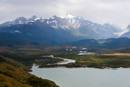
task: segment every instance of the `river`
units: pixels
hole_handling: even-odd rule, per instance
[[[61,57],[58,57],[59,59],[63,59],[64,61],[62,61],[58,63],[55,64],[62,65],[62,64],[75,63],[76,61],[71,59],[61,58]],[[57,58],[57,57],[56,57]]]
[[[90,68],[67,68],[63,67],[53,68],[39,68],[34,64],[32,68],[32,72],[31,73],[39,77],[40,77],[54,81],[55,83],[61,87],[130,87],[130,68],[126,68],[110,69],[112,68],[108,69],[104,69]]]

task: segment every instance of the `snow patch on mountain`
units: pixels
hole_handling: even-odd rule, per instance
[[[23,33],[21,31],[17,30],[15,30],[14,33]]]
[[[118,32],[113,33],[119,37],[128,32],[129,32],[129,29],[124,29],[123,31],[119,32]]]

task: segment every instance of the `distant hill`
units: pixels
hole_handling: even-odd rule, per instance
[[[65,44],[61,43],[64,45],[68,45],[81,46],[95,46],[110,47],[130,46],[130,38],[122,37],[120,38],[116,38],[102,39],[98,40],[94,39],[86,39],[75,41],[69,43],[69,42],[67,43],[63,43]],[[20,37],[15,37],[14,35],[7,33],[0,33],[0,46],[13,47],[21,47],[25,46],[25,47],[29,46],[33,46],[38,47],[48,45],[55,45],[57,44],[53,42],[51,43],[42,43],[35,41],[20,39],[18,38]]]
[[[78,46],[98,46],[99,44],[97,40],[93,39],[83,39],[85,40],[80,40],[76,42],[71,43],[71,45]]]
[[[124,37],[120,38],[111,38],[102,40],[88,39],[80,40],[76,42],[71,43],[71,45],[78,46],[95,46],[108,47],[117,47],[130,46],[130,39],[125,37],[123,38]]]
[[[14,34],[4,33],[0,33],[0,46],[14,47],[17,46],[25,46],[29,45],[27,46],[32,45],[37,46],[42,45],[44,45],[37,42],[33,42],[28,40],[20,39],[18,39],[20,38],[13,35]]]
[[[123,37],[121,38],[116,38],[118,39],[113,38],[107,39],[103,45],[109,47],[117,47],[126,46],[130,46],[130,38]]]

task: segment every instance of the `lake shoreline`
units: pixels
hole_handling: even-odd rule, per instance
[[[31,71],[30,73],[40,77],[48,79],[53,81],[61,87],[86,87],[84,86],[91,87],[103,87],[105,86],[102,84],[108,85],[104,87],[127,87],[129,86],[126,86],[126,84],[129,85],[129,81],[128,83],[130,76],[129,77],[130,69],[122,68],[112,69],[114,68],[107,68],[103,69],[95,68],[91,67],[93,68],[86,67],[86,68],[81,67],[79,68],[70,68],[72,69],[63,67],[49,68],[40,68],[37,66],[33,65],[32,69],[32,73]],[[123,77],[123,79],[127,79],[127,81],[122,82],[122,79]],[[96,82],[94,85],[93,82]],[[76,84],[75,85],[75,86],[72,85]],[[117,81],[115,82],[112,81]],[[122,77],[121,79],[121,75]],[[71,80],[71,84],[70,82]]]
[[[130,66],[112,66],[104,64],[100,65],[100,64],[91,63],[93,64],[90,63],[90,64],[79,62],[76,61],[76,60],[65,58],[57,57],[53,57],[54,60],[54,58],[58,59],[62,59],[64,61],[60,61],[56,63],[52,64],[45,64],[43,65],[37,64],[39,68],[54,68],[59,67],[72,68],[87,68],[85,67],[92,68],[97,68],[102,69],[111,68],[116,69],[121,67],[124,68],[130,68]]]
[[[104,69],[115,69],[122,68],[127,69],[128,68],[129,70],[130,67],[103,67],[105,66],[100,67],[96,67],[86,66],[88,65],[84,66],[74,66],[62,65],[49,65],[45,66],[38,66],[38,68],[44,68],[42,69],[47,68],[62,68],[60,67],[65,68],[91,68]]]
[[[68,63],[70,64],[66,64],[58,65],[59,64],[51,65],[43,65],[45,66],[34,64],[39,68],[44,68],[42,69],[47,68],[62,68],[60,67],[65,68],[91,68],[104,69],[113,69],[114,70],[120,68],[127,68],[125,69],[129,68],[130,68],[130,67],[109,67],[105,66],[107,67],[101,66],[94,66],[96,67],[92,66],[82,65],[78,65],[75,63]]]

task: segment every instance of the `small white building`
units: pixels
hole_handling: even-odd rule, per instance
[[[82,50],[87,50],[87,48],[82,48]]]
[[[54,58],[54,55],[46,55],[42,56],[45,57]]]
[[[71,49],[66,49],[66,51],[74,51]]]
[[[80,51],[78,55],[94,55],[96,53],[94,52],[90,52],[84,51]]]

